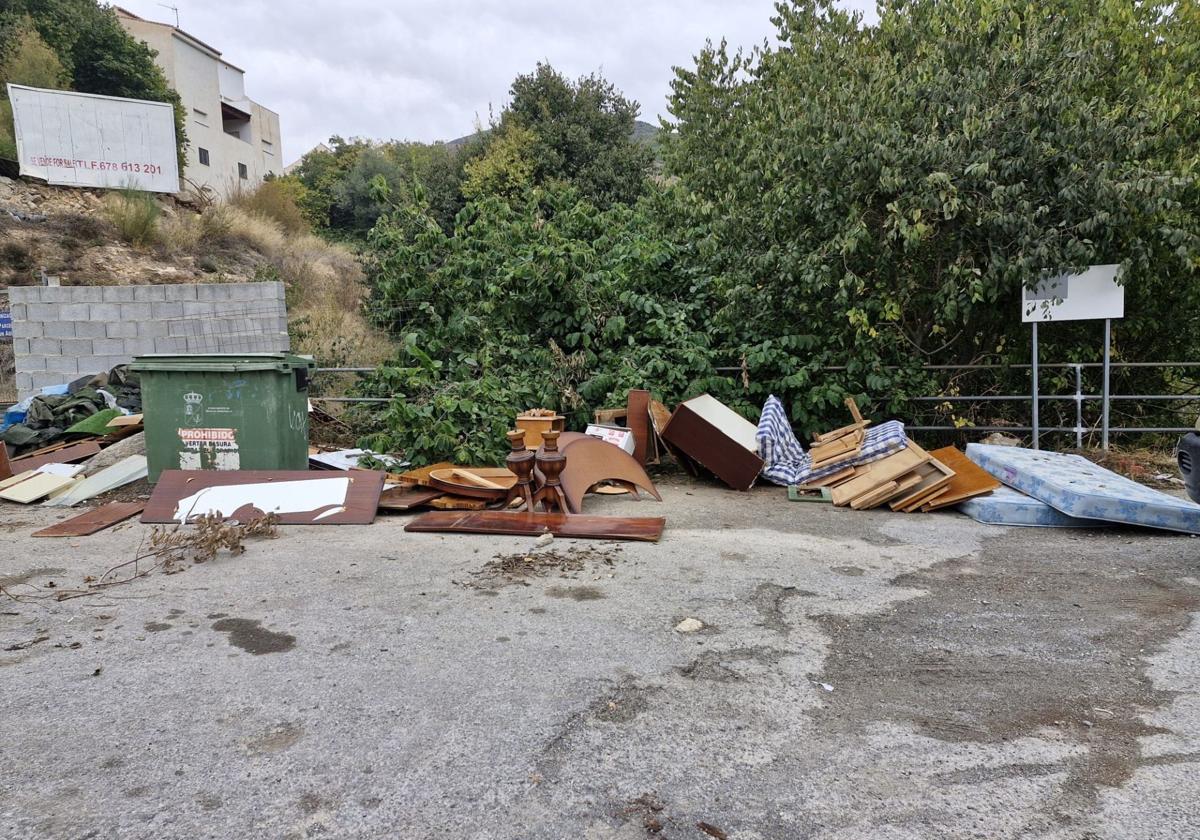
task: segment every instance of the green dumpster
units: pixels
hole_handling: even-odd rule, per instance
[[[260,470],[304,470],[308,462],[308,379],[314,361],[288,353],[247,353],[243,354],[147,355],[137,357],[131,367],[140,375],[149,481],[154,484],[163,469]]]

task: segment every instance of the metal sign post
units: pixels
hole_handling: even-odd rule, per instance
[[[1032,379],[1031,393],[1032,445],[1035,450],[1040,448],[1040,410],[1038,355],[1038,322],[1103,319],[1105,324],[1103,354],[1101,444],[1104,450],[1109,447],[1111,319],[1124,317],[1124,287],[1119,283],[1120,265],[1093,266],[1081,274],[1059,276],[1045,279],[1023,291],[1023,321],[1031,323]],[[1081,399],[1080,387],[1077,379],[1077,400]]]

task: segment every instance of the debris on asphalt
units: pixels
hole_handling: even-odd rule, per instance
[[[147,458],[143,455],[131,455],[118,462],[96,472],[81,481],[61,496],[45,503],[49,506],[72,506],[136,481],[147,477]]]
[[[688,617],[679,622],[674,628],[677,633],[693,633],[703,629],[705,625],[699,620],[694,618]]]
[[[471,573],[472,580],[464,585],[476,588],[493,589],[498,585],[517,583],[527,584],[529,579],[542,578],[557,572],[561,578],[592,568],[613,568],[621,550],[619,546],[573,546],[560,550],[548,550],[496,555],[481,568]]]

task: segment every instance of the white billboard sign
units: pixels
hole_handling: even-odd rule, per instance
[[[1094,265],[1082,274],[1062,275],[1040,281],[1035,288],[1023,289],[1022,322],[1046,322],[1124,318],[1124,287],[1118,283],[1120,265]]]
[[[13,109],[20,173],[58,185],[106,188],[128,188],[158,192],[178,192],[179,178],[173,109],[172,104],[64,91],[48,90],[12,84],[6,85]]]

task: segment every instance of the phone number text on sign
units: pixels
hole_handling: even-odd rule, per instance
[[[94,160],[71,159],[49,156],[34,156],[30,159],[32,164],[38,166],[105,171],[117,171],[135,173],[160,174],[164,171],[161,165],[151,163],[121,162]]]

